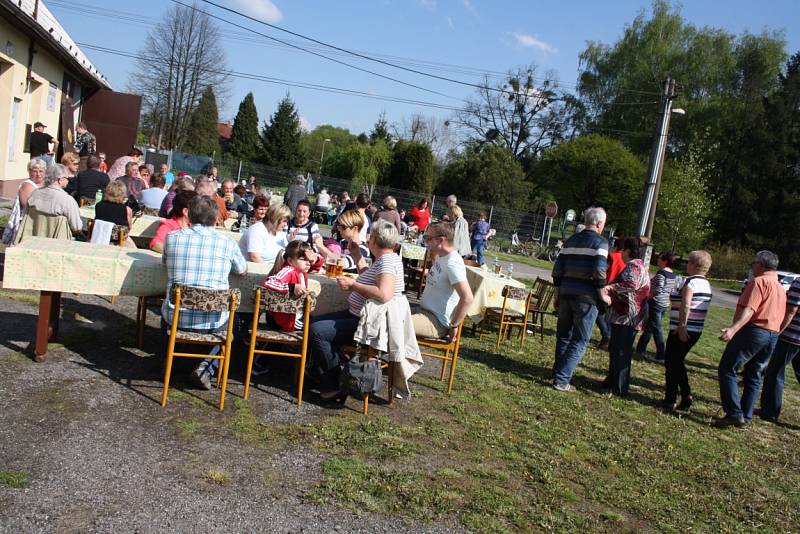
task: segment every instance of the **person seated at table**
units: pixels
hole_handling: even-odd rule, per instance
[[[384,198],[381,208],[375,215],[374,220],[384,220],[395,225],[399,233],[402,233],[401,225],[402,221],[397,209],[397,200],[392,196],[390,195]]]
[[[430,222],[431,214],[429,208],[429,202],[427,198],[423,198],[418,204],[410,209],[409,216],[411,218],[414,229],[420,232],[424,232]]]
[[[308,291],[308,273],[316,256],[308,242],[294,241],[288,244],[283,254],[282,267],[275,274],[268,277],[264,282],[264,287],[268,290],[283,294],[290,294],[300,297]],[[291,332],[304,329],[303,314],[300,310],[296,313],[288,313],[267,311],[268,321],[276,325],[285,332]]]
[[[160,207],[159,214],[160,217],[165,218],[169,217],[172,207],[173,200],[176,195],[182,191],[190,190],[195,191],[195,184],[192,178],[187,175],[183,175],[176,178],[171,189],[164,198]]]
[[[370,252],[366,243],[361,241],[362,229],[364,221],[358,210],[349,210],[341,214],[336,221],[336,226],[338,235],[341,240],[340,247],[345,252],[341,256],[341,260],[344,261],[344,270],[348,272],[358,272],[358,257],[366,258],[370,258]],[[350,249],[358,250],[358,254],[351,254]]]
[[[72,196],[74,196],[77,190],[76,178],[79,171],[80,161],[80,157],[75,152],[65,152],[61,159],[61,164],[65,166],[67,170],[68,185],[63,189]]]
[[[162,260],[167,269],[168,279],[167,296],[174,284],[178,284],[225,290],[229,289],[229,273],[245,274],[247,264],[234,240],[213,229],[219,210],[212,198],[197,195],[189,201],[188,211],[191,226],[169,233],[166,238]],[[229,319],[229,312],[210,312],[180,309],[178,329],[201,333],[221,332],[223,336]],[[220,360],[207,359],[202,361],[192,373],[192,378],[198,386],[210,390],[212,380]],[[167,297],[162,305],[161,314],[162,347],[166,347],[173,318],[174,306]],[[213,346],[209,354],[214,355],[219,351],[219,346]]]
[[[83,171],[79,172],[75,180],[78,199],[86,199],[93,204],[95,200],[97,191],[103,191],[110,182],[110,178],[106,173],[99,170],[100,164],[100,158],[93,154],[87,156],[86,163],[87,169]]]
[[[329,257],[331,253],[324,244],[318,225],[314,221],[310,219],[311,211],[311,203],[307,200],[300,200],[295,211],[295,217],[288,222],[288,242],[299,240],[307,243],[311,246],[314,252],[320,256],[316,261],[319,263],[312,266],[312,270],[317,271],[320,269],[325,258]]]
[[[326,188],[322,188],[316,199],[316,209],[320,211],[327,211],[330,207],[331,195],[328,193]]]
[[[373,299],[381,303],[389,302],[392,298],[402,295],[404,287],[403,269],[400,257],[393,251],[399,240],[399,234],[393,224],[378,220],[373,226],[367,247],[376,259],[369,268],[358,246],[351,246],[350,251],[358,267],[359,276],[354,280],[348,277],[338,277],[337,282],[341,290],[350,292],[349,301],[349,309],[321,316],[315,319],[310,326],[311,370],[320,379],[320,393],[323,398],[330,399],[340,396],[338,382],[342,359],[337,349],[340,345],[351,343],[360,318],[362,308],[367,299]],[[355,228],[356,236],[359,228]]]
[[[47,171],[42,187],[33,191],[27,199],[28,207],[34,209],[41,214],[57,216],[62,215],[67,218],[70,229],[73,234],[78,234],[84,228],[77,202],[64,190],[68,183],[69,170],[62,164],[53,164]]]
[[[225,179],[222,184],[221,190],[227,213],[227,217],[235,219],[240,218],[242,214],[247,213],[247,205],[243,198],[234,191],[236,185],[233,179]]]
[[[149,248],[155,252],[162,254],[167,235],[173,231],[189,227],[190,223],[188,209],[191,199],[197,196],[196,192],[192,190],[185,190],[176,195],[172,203],[172,209],[170,213],[170,217],[161,221],[154,236],[149,243]]]
[[[199,195],[210,197],[217,204],[218,210],[218,218],[216,222],[216,227],[224,227],[224,223],[228,216],[228,212],[224,200],[217,193],[217,186],[215,181],[203,175],[199,175],[195,188]]]
[[[28,162],[27,167],[29,178],[22,183],[19,187],[11,213],[6,223],[2,236],[2,242],[7,245],[13,243],[24,213],[28,206],[28,200],[32,192],[43,186],[47,169],[47,164],[45,160],[38,158],[34,158]]]
[[[406,221],[407,216],[406,211],[401,209],[398,212],[400,219],[400,232],[403,236],[407,233],[409,226],[407,222]]]
[[[164,175],[160,173],[156,173],[150,180],[150,187],[142,192],[139,200],[145,207],[151,210],[159,210],[165,198],[169,193],[164,189],[166,182]]]
[[[150,182],[152,174],[152,165],[144,164],[139,165],[139,177],[144,181],[148,188],[151,187]]]
[[[143,190],[148,188],[146,183],[139,175],[139,167],[138,162],[130,161],[125,166],[125,175],[119,178],[126,186],[127,190],[127,197],[133,197],[138,201]]]
[[[277,204],[269,207],[264,218],[250,226],[238,242],[241,251],[247,260],[257,263],[273,262],[280,251],[286,248],[287,242],[286,228],[291,214],[288,207],[282,204]]]
[[[467,279],[466,269],[463,259],[454,245],[454,228],[450,223],[438,222],[428,226],[424,238],[431,253],[436,259],[430,265],[427,281],[421,297],[420,309],[411,315],[415,333],[418,337],[431,338],[443,338],[455,336],[458,326],[464,319],[473,300],[473,294]]]
[[[116,244],[118,237],[118,233],[121,228],[125,229],[126,234],[125,247],[137,248],[135,244],[129,235],[132,224],[132,209],[126,205],[127,201],[127,190],[123,182],[119,180],[114,180],[107,185],[102,200],[95,205],[95,221],[104,221],[112,223],[116,226],[112,234],[112,242]]]

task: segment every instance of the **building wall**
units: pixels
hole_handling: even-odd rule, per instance
[[[65,71],[64,66],[46,51],[37,46],[32,68],[33,81],[30,91],[26,91],[26,78],[30,39],[4,19],[0,18],[0,79],[0,197],[13,198],[19,185],[27,176],[26,166],[30,158],[28,153],[24,152],[26,129],[26,125],[39,121],[47,125],[46,132],[57,139],[62,95],[61,87]],[[12,116],[16,100],[18,112],[13,135],[11,135]],[[48,109],[48,100],[52,100],[52,109]],[[9,42],[14,51],[9,50]],[[51,94],[51,84],[55,86]]]

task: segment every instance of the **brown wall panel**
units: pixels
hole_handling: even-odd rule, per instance
[[[82,120],[86,123],[87,129],[97,137],[97,152],[105,152],[109,166],[119,157],[127,154],[135,143],[138,126],[142,100],[141,96],[105,90],[99,90],[85,100],[82,111]]]

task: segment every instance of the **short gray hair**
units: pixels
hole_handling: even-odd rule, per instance
[[[457,203],[457,199],[456,195],[452,194],[447,197],[446,198],[446,203],[451,201],[451,199],[453,203]]]
[[[601,222],[605,222],[607,218],[607,215],[605,211],[602,207],[591,207],[584,211],[584,223],[589,226],[596,226]]]
[[[203,195],[212,196],[216,193],[217,189],[216,183],[212,180],[204,179],[206,180],[198,180],[195,186],[195,190],[198,194]]]
[[[130,161],[126,163],[125,168],[125,174],[127,175],[131,167],[135,167],[138,171],[139,165],[139,163],[135,161]]]
[[[64,177],[68,177],[69,172],[65,165],[59,164],[52,164],[47,171],[44,181],[44,186],[46,187],[51,185],[57,182],[60,178]]]
[[[234,185],[236,185],[236,181],[230,178],[227,178],[222,181],[222,185],[225,185],[226,183],[230,183]]]
[[[375,244],[382,249],[391,249],[395,247],[399,240],[399,233],[395,225],[384,220],[380,220],[374,223],[370,232]]]
[[[174,184],[176,190],[179,191],[191,190],[192,192],[195,188],[195,184],[193,180],[190,176],[182,176],[175,179]]]
[[[189,203],[189,217],[190,221],[193,225],[214,226],[218,215],[218,208],[216,203],[210,196],[200,195],[191,199]]]
[[[779,263],[779,259],[777,254],[768,250],[762,250],[757,252],[754,259],[754,262],[758,263],[764,267],[768,271],[773,271],[777,270]]]
[[[44,171],[48,170],[47,169],[47,162],[40,158],[35,158],[28,161],[27,167],[28,173],[36,169],[40,169]]]

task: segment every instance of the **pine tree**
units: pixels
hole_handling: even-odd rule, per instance
[[[228,153],[232,158],[249,161],[255,160],[258,154],[259,147],[258,117],[252,93],[248,93],[240,104],[239,109],[233,123],[232,133],[228,149]]]
[[[187,130],[187,136],[182,148],[186,152],[205,155],[220,154],[220,149],[218,127],[218,110],[213,88],[209,85],[204,92],[196,108],[192,113]]]
[[[373,144],[379,140],[386,141],[387,145],[391,145],[391,136],[388,130],[388,124],[385,111],[382,112],[370,133],[370,143]]]
[[[279,104],[277,109],[270,119],[270,123],[265,122],[261,137],[261,161],[267,165],[292,170],[300,169],[304,161],[300,143],[301,130],[299,116],[294,103],[287,94]]]

